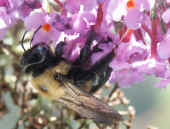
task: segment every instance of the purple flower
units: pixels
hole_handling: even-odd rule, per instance
[[[170,46],[170,8],[159,6],[160,8],[155,8],[154,3],[148,0],[75,0],[58,1],[59,9],[53,8],[50,3],[48,13],[42,5],[42,1],[38,0],[0,0],[0,39],[2,39],[9,27],[17,23],[18,20],[23,20],[26,30],[30,31],[34,31],[40,28],[35,35],[32,43],[33,45],[42,42],[49,44],[52,40],[56,46],[61,41],[65,42],[63,57],[67,60],[74,62],[79,57],[81,49],[85,46],[85,44],[88,39],[90,34],[94,35],[91,40],[92,45],[90,49],[93,51],[96,46],[102,51],[95,52],[89,56],[91,56],[87,69],[92,66],[105,55],[114,49],[115,56],[109,65],[113,68],[112,76],[110,78],[110,82],[117,82],[122,87],[128,87],[136,82],[144,80],[142,76],[149,75],[153,75],[164,79],[160,83],[161,87],[164,87],[169,81],[170,76],[169,72],[170,54],[169,50]],[[165,0],[168,4],[169,0]],[[165,22],[161,22],[162,19]]]
[[[162,62],[158,62],[154,59],[148,59],[142,62],[141,63],[140,65],[134,64],[133,68],[134,67],[137,68],[139,73],[141,73],[145,75],[155,75],[156,77],[160,77],[164,78],[165,77],[165,73],[167,69],[166,66],[167,68],[166,64],[165,64]]]
[[[112,51],[112,50],[115,46],[116,45],[112,42],[107,42],[109,43],[101,43],[99,46],[100,49],[102,49],[102,52],[98,52],[94,53],[91,57],[91,65],[95,64],[98,60],[99,60],[105,55]]]
[[[170,8],[169,8],[162,14],[162,18],[166,24],[167,23],[170,22]]]
[[[167,31],[166,36],[162,33],[161,26],[160,17],[156,19],[156,25],[154,24],[153,19],[150,18],[149,13],[151,13],[151,9],[153,8],[153,4],[147,0],[128,0],[124,1],[120,0],[116,1],[102,0],[87,1],[79,0],[66,0],[63,4],[64,14],[62,11],[57,14],[54,10],[48,13],[44,12],[37,13],[33,13],[24,19],[27,30],[37,29],[41,24],[42,27],[37,33],[33,41],[33,44],[40,42],[44,42],[48,44],[52,40],[56,45],[59,41],[63,41],[67,44],[64,47],[64,52],[63,57],[68,60],[74,62],[78,57],[82,48],[84,47],[89,34],[92,30],[95,34],[92,41],[91,51],[96,46],[102,50],[91,55],[91,59],[88,68],[92,66],[105,55],[115,49],[115,56],[110,64],[113,69],[113,71],[109,81],[113,82],[117,82],[121,87],[129,87],[131,85],[144,80],[144,75],[154,75],[163,78],[168,79],[167,66],[163,61],[169,59],[170,55],[168,50],[169,46],[169,31]],[[168,13],[169,13],[168,9],[162,14],[162,18],[168,25],[169,21]],[[155,55],[159,55],[159,57],[153,57],[151,56],[153,49],[153,41],[156,45],[157,51],[155,51]],[[72,40],[71,37],[75,37]]]
[[[134,0],[136,8],[141,9],[139,10],[144,10],[149,11],[153,8],[154,4],[154,1],[149,0],[151,1],[147,0]],[[128,0],[130,1],[132,0]]]
[[[158,47],[158,54],[160,57],[160,58],[164,59],[168,59],[170,56],[170,50],[169,52],[170,44],[170,29],[168,29],[168,31],[165,36],[164,38],[160,43]]]
[[[127,63],[131,64],[137,61],[143,61],[147,58],[148,54],[146,47],[141,43],[139,42],[134,42],[134,43],[133,45],[133,41],[132,41],[128,43],[122,43],[124,42],[120,43],[120,44],[117,50],[117,54],[116,52],[117,55],[115,59],[116,60],[118,61],[116,62],[129,62]]]
[[[95,19],[96,21],[94,14],[93,14],[89,12],[79,12],[79,13],[75,15],[72,17],[73,29],[74,32],[82,34],[87,33],[90,29],[91,25],[95,24]]]
[[[20,16],[25,17],[29,15],[32,10],[36,9],[41,8],[41,4],[39,0],[24,0],[22,4],[18,7],[18,10],[20,14]]]
[[[138,29],[141,25],[144,19],[144,14],[140,12],[140,10],[136,8],[132,8],[134,9],[130,9],[127,14],[124,18],[125,24],[126,24],[128,28],[134,29]]]
[[[106,0],[109,2],[105,4],[107,4],[107,7],[105,7],[107,17],[109,17],[109,18],[114,20],[115,21],[120,21],[123,15],[126,15],[126,6],[125,1],[120,0],[114,1],[116,0],[110,0],[112,1]],[[117,15],[118,14],[120,15]]]
[[[5,34],[7,29],[13,25],[16,24],[19,19],[23,19],[23,15],[24,17],[29,15],[31,11],[35,9],[36,8],[40,8],[41,6],[40,7],[40,3],[39,1],[31,0],[0,0],[0,21],[1,25],[0,30],[1,34],[0,39],[2,39],[3,38]]]
[[[128,0],[126,1],[118,0],[116,1],[111,1],[108,3],[106,8],[107,10],[106,14],[109,19],[111,18],[112,19],[115,21],[119,21],[123,18],[128,28],[133,29],[138,29],[141,25],[144,20],[144,11],[142,10],[150,10],[151,8],[150,2],[149,4],[147,0],[141,0],[143,1],[137,0]]]
[[[68,33],[73,33],[72,30],[73,27],[72,22],[72,18],[67,17],[63,15],[61,15],[55,14],[54,19],[56,20],[53,20],[51,24],[59,31],[64,32],[70,34]]]
[[[65,42],[67,43],[64,49],[64,53],[63,57],[67,59],[67,60],[74,61],[77,59],[80,53],[80,51],[84,45],[86,38],[83,37],[79,37],[73,40],[67,41]]]
[[[114,73],[113,71],[111,76],[110,78],[110,82],[117,82],[121,88],[127,88],[132,87],[130,86],[138,82],[144,81],[144,79],[141,74],[140,74],[136,71],[132,69],[121,69],[123,70],[116,71],[115,69]]]
[[[73,13],[77,13],[80,9],[81,4],[83,6],[85,11],[88,11],[94,9],[96,6],[97,8],[97,1],[95,0],[66,0],[64,4],[65,9],[70,12]]]
[[[15,11],[11,11],[14,7],[14,3],[11,2],[13,1],[7,1],[7,0],[5,1],[1,0],[0,3],[0,25],[1,23],[0,30],[1,34],[0,35],[0,39],[2,39],[5,35],[8,28],[14,24],[16,24],[16,22],[17,18],[15,14],[16,14]]]
[[[9,7],[9,3],[8,0],[1,0],[0,2],[0,6]]]
[[[148,1],[149,0],[128,0],[126,4],[127,9],[127,13],[124,18],[126,24],[128,28],[133,29],[138,29],[140,27],[144,20],[144,10],[151,10],[151,6]]]
[[[8,9],[8,13],[12,13],[12,11],[14,11],[21,5],[24,0],[0,0],[0,7],[2,7],[6,8],[7,11]]]
[[[35,13],[30,16],[25,18],[25,25],[27,30],[33,30],[31,29],[36,30],[41,24],[42,28],[36,33],[36,35],[32,43],[35,44],[40,43],[38,42],[43,42],[48,44],[51,41],[53,41],[55,44],[58,39],[60,35],[60,32],[55,28],[56,27],[52,25],[54,24],[52,24],[55,19],[56,14],[50,13],[52,14],[42,13]]]

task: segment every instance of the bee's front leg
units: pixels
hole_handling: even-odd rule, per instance
[[[64,51],[64,47],[66,44],[66,43],[62,41],[60,42],[56,45],[55,54],[57,57],[61,57],[63,55]]]
[[[81,65],[85,63],[83,62],[88,62],[89,61],[92,54],[91,45],[96,36],[96,32],[92,31],[89,31],[85,44],[85,46],[81,49],[79,58],[73,63],[76,65]]]

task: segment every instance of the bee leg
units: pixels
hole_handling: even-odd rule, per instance
[[[88,37],[85,43],[85,46],[81,49],[79,58],[76,60],[74,64],[77,65],[81,65],[85,63],[83,62],[88,62],[92,54],[91,47],[91,45],[96,35],[94,31],[90,31],[88,34]]]
[[[66,43],[62,41],[56,45],[55,54],[57,57],[61,57],[63,55],[64,51],[64,47],[66,44]]]
[[[92,89],[91,87],[90,93],[95,93],[98,89],[104,85],[109,78],[111,74],[112,70],[113,69],[109,67],[109,64],[112,60],[114,56],[114,50],[113,50],[110,52],[105,56],[94,64],[91,69],[88,70],[88,72],[92,72],[93,74],[93,81],[94,83],[92,85]]]
[[[104,87],[104,85],[107,81],[109,78],[111,74],[112,69],[109,67],[107,67],[105,71],[102,73],[101,74],[101,75],[96,74],[94,78],[93,77],[94,83],[93,82],[92,86],[89,92],[90,93],[92,94],[99,90],[103,85]]]
[[[88,65],[88,64],[90,60],[91,54],[92,54],[91,45],[95,37],[96,33],[93,31],[91,31],[87,34],[89,34],[87,39],[85,43],[85,46],[81,49],[79,57],[73,62],[72,66],[73,66],[70,70],[68,74],[68,78],[69,78],[75,81],[75,82],[79,87],[79,83],[81,85],[80,83],[84,82],[85,80],[89,80],[90,77],[91,79],[91,73],[87,73],[87,70],[84,69],[86,64]]]

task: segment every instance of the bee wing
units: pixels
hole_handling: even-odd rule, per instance
[[[59,101],[64,104],[69,108],[73,110],[78,113],[81,117],[94,120],[94,121],[99,122],[106,124],[111,124],[114,122],[122,121],[123,119],[121,115],[115,110],[111,107],[109,106],[105,103],[93,96],[80,90],[80,89],[76,87],[70,83],[68,82],[64,82],[64,86],[66,87],[67,95],[63,97],[60,98]]]

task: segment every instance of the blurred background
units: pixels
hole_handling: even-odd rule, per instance
[[[122,89],[124,90],[127,97],[131,102],[131,104],[135,107],[136,111],[136,117],[134,121],[133,128],[131,129],[144,129],[149,125],[151,125],[159,129],[168,129],[170,128],[170,124],[169,120],[170,116],[170,87],[166,86],[168,87],[164,89],[156,88],[154,88],[155,83],[159,80],[159,79],[152,77],[145,77],[147,78],[146,81],[143,82],[135,85],[130,88],[126,89]]]
[[[146,77],[146,80],[143,82],[135,85],[130,88],[125,89],[121,89],[124,91],[126,97],[130,100],[131,104],[135,107],[136,112],[136,116],[133,125],[132,129],[145,129],[150,125],[159,129],[170,129],[170,121],[169,123],[170,115],[170,87],[164,88],[166,89],[154,88],[155,83],[160,79],[153,77]],[[8,113],[4,114],[6,115],[1,114],[2,112],[1,107],[0,110],[0,129],[14,129],[17,120],[19,119],[20,115],[20,111],[19,107],[14,104],[11,98],[11,95],[7,92],[3,93],[1,93],[1,97],[3,98],[5,103],[8,108]],[[19,56],[18,58],[17,56],[18,60],[15,60],[15,57],[10,56],[9,52],[4,49],[0,49],[0,72],[2,73],[5,72],[5,79],[9,81],[12,86],[15,85],[12,83],[16,82],[16,78],[11,76],[15,73],[13,69],[14,65],[19,63]],[[22,33],[23,35],[23,31],[24,30],[20,29],[22,24],[19,25],[9,31],[4,41],[8,47],[11,47],[11,50],[15,51],[20,55],[22,52],[21,46],[18,43],[20,38]],[[0,82],[3,82],[4,76],[3,78],[1,73],[0,77]]]

